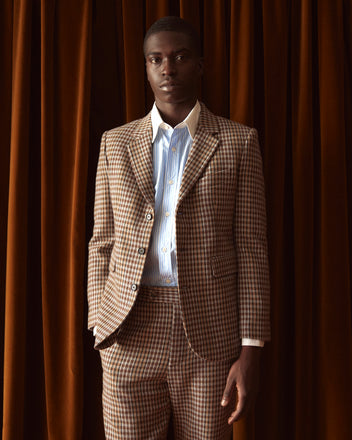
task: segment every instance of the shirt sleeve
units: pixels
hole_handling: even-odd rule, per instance
[[[264,341],[259,340],[255,339],[246,338],[242,338],[242,346],[249,346],[264,347]]]

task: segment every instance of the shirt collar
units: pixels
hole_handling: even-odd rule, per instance
[[[198,123],[201,108],[198,99],[196,104],[184,120],[173,128],[181,128],[186,126],[192,139],[194,138]],[[163,121],[157,108],[155,102],[151,112],[151,117],[152,127],[153,133],[152,142],[154,142],[158,132],[159,127],[163,129],[169,129],[173,127]]]

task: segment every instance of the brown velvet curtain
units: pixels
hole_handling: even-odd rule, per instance
[[[195,24],[203,38],[206,69],[199,96],[214,112],[258,128],[261,141],[266,181],[272,292],[272,342],[265,347],[260,392],[255,413],[234,427],[235,440],[334,440],[352,439],[352,317],[351,296],[352,228],[352,9],[351,0],[200,0],[95,0],[2,0],[0,4],[0,109],[1,151],[0,174],[0,374],[3,380],[2,435],[4,440],[31,439],[103,439],[99,355],[92,349],[93,338],[86,329],[85,272],[87,242],[91,234],[95,172],[101,132],[143,115],[151,108],[152,97],[145,79],[142,40],[146,28],[162,15],[180,15]]]

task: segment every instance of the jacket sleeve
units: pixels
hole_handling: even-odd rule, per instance
[[[95,192],[94,217],[94,223],[93,234],[88,247],[88,328],[91,329],[95,326],[102,295],[109,272],[109,264],[114,243],[114,221],[109,184],[108,163],[106,152],[106,132],[102,137],[96,177]]]
[[[234,233],[238,262],[238,297],[240,332],[240,337],[265,341],[270,340],[270,292],[269,269],[267,247],[266,212],[264,183],[262,167],[262,162],[257,133],[256,129],[250,129],[242,154],[239,170],[238,186],[234,227]]]

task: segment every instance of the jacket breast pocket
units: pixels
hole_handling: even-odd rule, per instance
[[[226,168],[216,172],[206,172],[198,181],[196,185],[195,190],[201,204],[223,212],[232,211],[235,199],[235,179],[233,169],[229,168]]]
[[[233,174],[233,172],[232,168],[225,168],[215,171],[206,171],[199,180],[197,186],[199,187],[208,186],[221,185],[225,183],[230,179]]]

